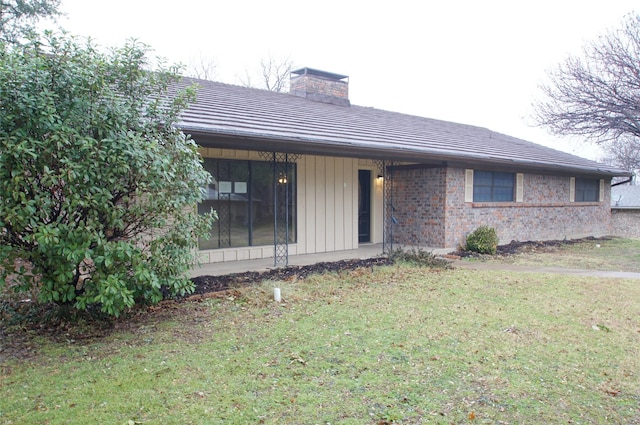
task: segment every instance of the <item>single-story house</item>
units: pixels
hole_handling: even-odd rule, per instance
[[[496,228],[501,242],[558,239],[609,235],[610,229],[611,177],[630,175],[622,170],[483,128],[353,105],[348,100],[348,76],[306,68],[292,72],[290,93],[284,94],[208,81],[185,79],[186,84],[195,82],[201,86],[196,101],[183,113],[179,127],[200,145],[205,167],[214,177],[199,211],[215,208],[219,216],[208,241],[201,241],[201,259],[203,263],[274,257],[276,265],[288,263],[288,256],[356,249],[362,244],[381,243],[386,250],[394,244],[436,248],[455,248],[463,244],[467,235],[483,224]]]
[[[611,187],[611,234],[617,236],[632,238],[640,238],[640,185],[616,185]]]

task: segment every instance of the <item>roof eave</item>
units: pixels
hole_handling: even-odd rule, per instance
[[[178,125],[182,131],[189,134],[203,147],[213,147],[231,149],[238,149],[240,140],[242,140],[242,149],[261,151],[276,151],[299,154],[356,157],[394,161],[419,162],[429,163],[447,161],[480,163],[485,164],[498,164],[502,166],[535,170],[554,171],[565,173],[575,173],[613,177],[630,177],[632,173],[617,169],[595,169],[588,167],[565,165],[559,165],[542,162],[502,158],[489,155],[463,153],[448,151],[414,149],[398,146],[392,148],[375,146],[367,147],[356,143],[306,139],[301,137],[285,137],[225,130],[221,131],[212,128],[186,125]]]

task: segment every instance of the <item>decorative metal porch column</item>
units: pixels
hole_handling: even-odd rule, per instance
[[[266,160],[271,161],[273,174],[272,176],[273,182],[274,244],[274,266],[288,266],[288,246],[290,238],[290,218],[289,214],[291,175],[291,163],[297,159],[299,155],[277,152],[260,152],[261,156]]]
[[[394,189],[393,180],[393,161],[376,160],[375,163],[383,177],[383,253],[390,253],[393,249],[393,233],[394,227],[397,222],[394,212],[395,208],[393,202]]]

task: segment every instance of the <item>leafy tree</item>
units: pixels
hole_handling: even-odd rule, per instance
[[[0,0],[0,42],[14,43],[32,31],[35,24],[40,18],[54,18],[60,14],[58,8],[60,4],[60,0]]]
[[[620,27],[610,31],[585,47],[581,56],[570,57],[549,73],[550,83],[541,87],[546,98],[535,105],[537,122],[551,130],[554,134],[587,136],[587,141],[592,141],[605,148],[609,155],[618,165],[628,167],[628,171],[637,170],[640,158],[636,157],[640,149],[640,20],[636,15],[628,15]]]
[[[72,38],[45,33],[44,38],[34,38],[18,47],[0,49],[0,269],[3,284],[11,273],[12,287],[19,291],[36,291],[41,302],[66,303],[80,310],[96,304],[104,312],[116,316],[137,302],[158,302],[164,293],[183,294],[192,290],[192,282],[185,276],[193,261],[198,237],[206,235],[215,215],[195,215],[195,208],[210,177],[203,168],[196,144],[174,126],[179,113],[194,96],[194,88],[178,90],[177,69],[160,64],[158,71],[148,72],[148,47],[134,41],[107,53],[101,53],[88,41],[82,44]]]

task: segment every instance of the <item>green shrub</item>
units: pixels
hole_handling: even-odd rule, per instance
[[[148,47],[134,41],[103,54],[88,42],[82,44],[69,36],[47,33],[43,38],[35,37],[19,48],[9,48],[0,43],[0,291],[4,290],[8,276],[13,275],[12,289],[21,293],[36,293],[38,302],[73,306],[80,310],[99,308],[106,314],[117,316],[137,303],[157,303],[166,295],[182,295],[194,290],[188,273],[195,260],[199,238],[207,235],[216,214],[188,214],[203,197],[202,188],[207,186],[211,177],[204,169],[196,143],[174,126],[189,101],[195,98],[195,88],[177,89],[178,69],[160,65],[157,71],[149,72]]]
[[[495,254],[497,250],[498,240],[496,229],[486,226],[481,226],[467,236],[465,250],[468,251],[484,254]]]

